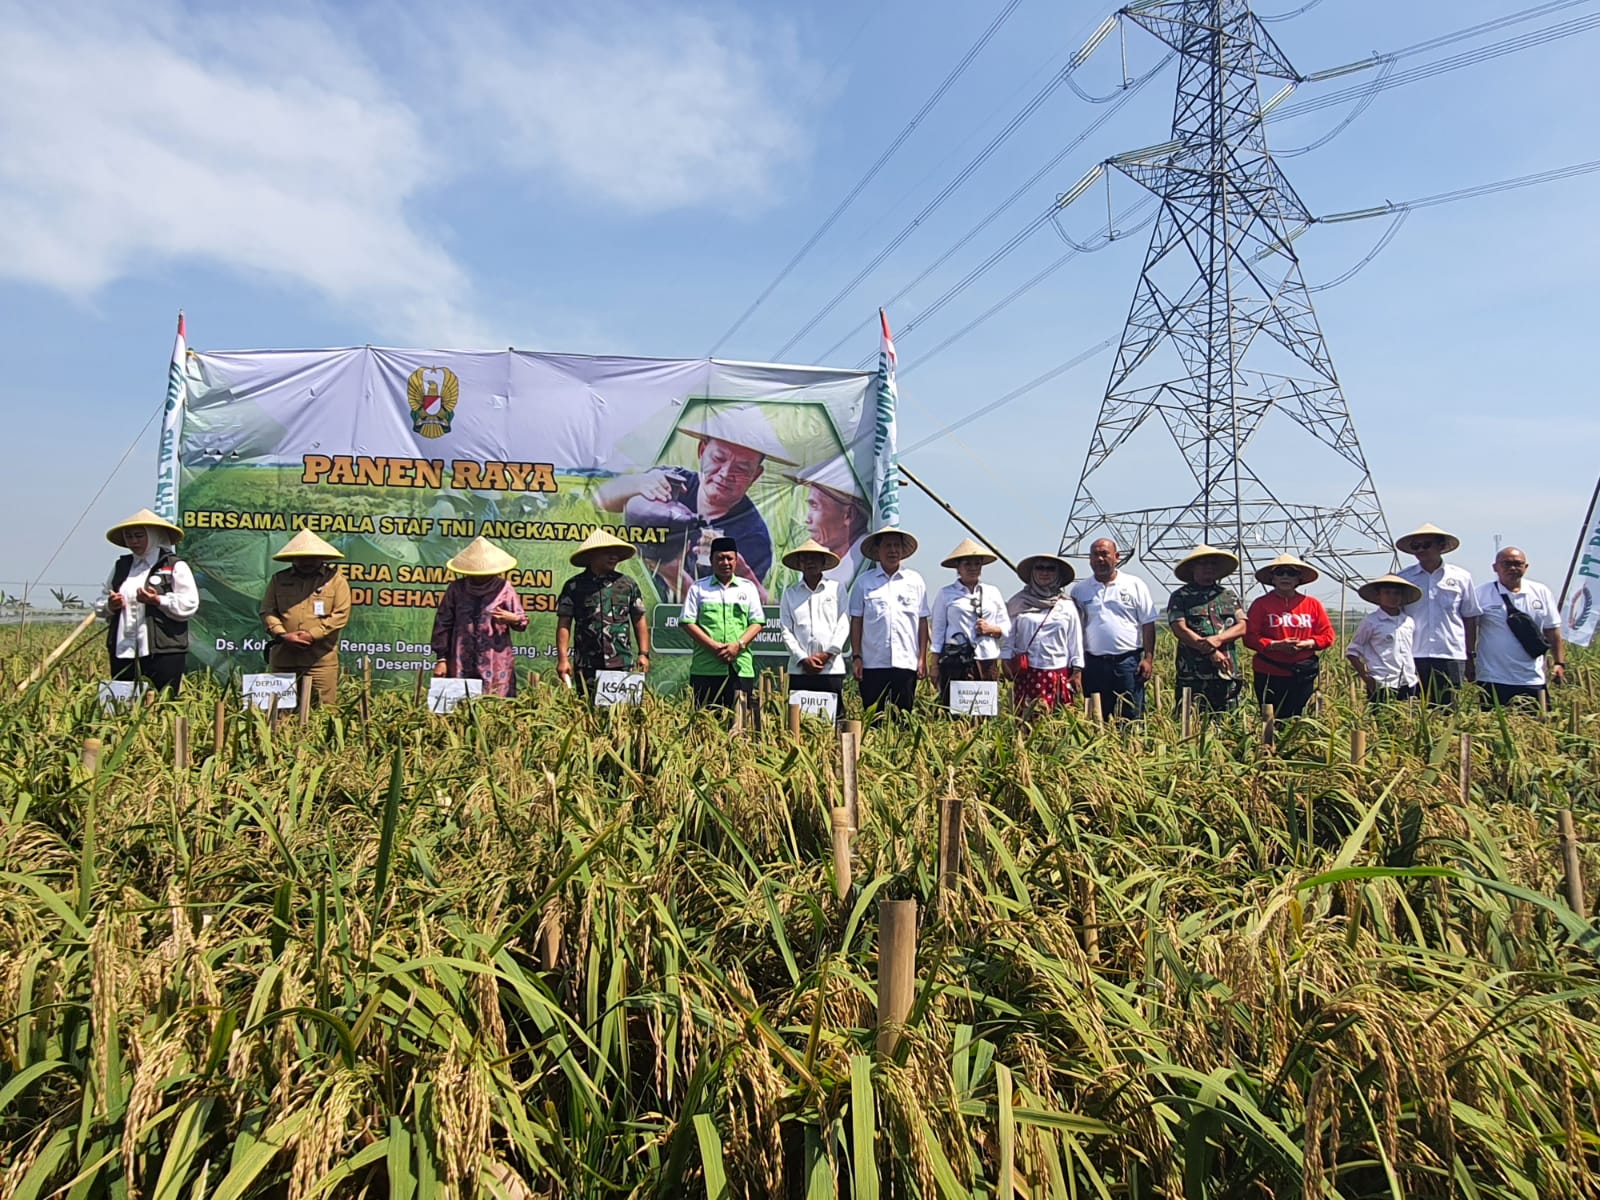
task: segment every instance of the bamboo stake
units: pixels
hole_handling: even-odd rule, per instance
[[[174,717],[174,733],[173,746],[174,766],[175,770],[181,773],[187,770],[189,765],[189,722],[186,716],[179,715]]]
[[[1186,741],[1193,735],[1193,694],[1191,688],[1185,687],[1181,691],[1180,720],[1181,735]]]
[[[733,711],[732,733],[736,738],[743,733],[747,718],[747,705],[745,692],[736,693]]]
[[[771,695],[770,678],[769,673],[762,671],[759,675],[756,707],[754,713],[754,728],[755,732],[761,732],[764,726],[764,719]]]
[[[1276,736],[1275,721],[1275,706],[1268,704],[1264,704],[1261,709],[1262,719],[1262,745],[1270,751],[1275,747]]]
[[[832,808],[830,815],[832,848],[836,899],[842,903],[847,896],[852,884],[852,856],[850,815],[844,808]]]
[[[1352,765],[1359,766],[1364,762],[1367,748],[1366,737],[1366,730],[1356,729],[1351,732],[1350,751],[1350,761]]]
[[[1580,700],[1575,696],[1570,700],[1568,719],[1568,731],[1570,735],[1577,736],[1581,730],[1581,722],[1582,708]]]
[[[840,732],[841,762],[841,778],[843,797],[843,807],[849,817],[850,829],[859,829],[858,784],[858,746],[859,734],[847,728]]]
[[[425,684],[426,671],[420,667],[416,672],[414,688],[414,703],[420,705],[424,697],[426,685]]]
[[[299,692],[298,703],[298,723],[302,728],[309,723],[310,717],[312,689],[312,680],[309,674],[301,677],[298,683]]]
[[[1104,724],[1104,717],[1101,692],[1087,693],[1088,713],[1091,721],[1097,726]]]
[[[854,752],[858,760],[864,736],[864,726],[861,720],[844,720],[842,724],[842,730],[853,734],[855,739],[854,744]]]
[[[798,741],[801,735],[801,723],[802,713],[799,704],[789,704],[787,708],[787,727],[789,735],[793,740]]]
[[[917,902],[913,900],[880,901],[879,915],[877,994],[877,1049],[882,1056],[893,1055],[914,1000],[917,945]]]
[[[1099,957],[1097,890],[1095,880],[1090,876],[1082,875],[1078,877],[1078,887],[1083,919],[1082,924],[1082,943],[1085,954],[1091,964],[1098,963]]]
[[[539,933],[539,956],[542,969],[553,972],[558,966],[562,941],[559,905],[556,897],[551,897],[547,902],[542,912]]]
[[[214,710],[213,735],[213,757],[220,762],[226,744],[227,722],[227,703],[223,700],[217,700]]]
[[[1589,915],[1586,903],[1577,836],[1571,810],[1562,808],[1558,815],[1561,848],[1563,857],[1567,900],[1574,913],[1587,921]]]
[[[81,752],[81,765],[85,773],[92,776],[98,772],[99,757],[102,744],[100,739],[94,738],[89,738],[83,740]]]
[[[1459,802],[1465,806],[1470,800],[1472,766],[1472,741],[1470,733],[1462,733],[1460,737],[1458,778],[1459,794]]]
[[[938,889],[941,896],[941,908],[944,894],[951,892],[956,888],[960,876],[964,843],[963,821],[964,813],[964,802],[956,795],[947,795],[941,800],[938,848]]]
[[[19,693],[25,690],[45,673],[66,652],[88,627],[96,621],[97,616],[92,610],[80,622],[40,663],[19,685],[17,689]]]

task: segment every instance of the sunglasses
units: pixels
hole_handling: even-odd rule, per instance
[[[1272,574],[1275,577],[1290,577],[1299,578],[1301,573],[1298,569],[1290,567],[1281,567],[1273,569]]]

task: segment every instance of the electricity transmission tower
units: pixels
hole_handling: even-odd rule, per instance
[[[1391,537],[1295,253],[1292,239],[1312,218],[1267,151],[1259,79],[1297,81],[1299,76],[1244,0],[1143,0],[1122,13],[1178,52],[1181,65],[1170,141],[1113,158],[1107,164],[1158,196],[1159,212],[1062,541],[1062,553],[1085,553],[1092,538],[1108,534],[1145,561],[1169,568],[1199,541],[1233,549],[1251,569],[1283,550],[1298,552],[1344,583],[1370,577],[1393,561]],[[1119,478],[1114,456],[1156,415],[1187,466],[1162,474],[1136,468],[1127,450]],[[1174,500],[1160,507],[1110,511],[1101,498],[1118,489],[1129,498]],[[1269,448],[1257,445],[1256,470],[1246,454],[1271,415]],[[1307,486],[1343,498],[1321,504],[1303,502]]]

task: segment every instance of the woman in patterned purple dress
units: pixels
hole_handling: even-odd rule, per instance
[[[516,559],[481,536],[445,565],[459,577],[448,585],[436,610],[431,645],[437,659],[434,676],[481,679],[484,695],[515,696],[516,686],[511,630],[526,630],[528,617],[512,584],[504,577],[516,564]]]

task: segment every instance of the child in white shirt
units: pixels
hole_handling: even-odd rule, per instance
[[[1408,699],[1417,695],[1419,678],[1413,657],[1416,624],[1414,618],[1402,610],[1420,599],[1421,591],[1415,584],[1396,575],[1386,575],[1364,585],[1358,592],[1362,599],[1379,606],[1364,619],[1347,647],[1346,656],[1356,673],[1364,682],[1370,699],[1376,702]]]

